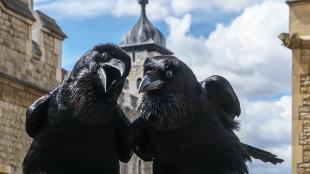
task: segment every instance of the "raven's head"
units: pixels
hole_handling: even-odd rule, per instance
[[[142,117],[148,122],[156,128],[162,130],[169,130],[176,129],[186,124],[191,118],[191,110],[188,106],[192,99],[193,95],[197,94],[201,88],[194,74],[188,66],[180,60],[172,56],[157,56],[155,57],[147,58],[144,64],[144,77],[140,85],[139,91],[144,93],[142,101],[139,109],[142,113]]]
[[[101,44],[96,46],[81,57],[75,65],[68,79],[63,83],[66,87],[66,96],[68,96],[68,102],[71,108],[75,111],[75,115],[78,119],[90,122],[100,122],[100,120],[106,120],[105,115],[110,115],[109,113],[113,110],[119,96],[124,86],[124,82],[130,71],[131,63],[129,55],[123,50],[116,45],[108,44]]]

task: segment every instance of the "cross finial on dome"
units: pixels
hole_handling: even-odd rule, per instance
[[[144,11],[146,5],[148,4],[148,0],[138,0],[138,1]]]

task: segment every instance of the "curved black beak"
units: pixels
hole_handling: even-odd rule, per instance
[[[162,88],[163,88],[163,87],[165,83],[165,81],[159,79],[157,75],[151,74],[146,74],[143,79],[141,83],[140,84],[139,89],[139,93],[144,92],[152,91],[154,90],[158,90]]]
[[[113,85],[124,75],[125,71],[125,64],[121,61],[119,59],[113,58],[108,62],[104,63],[101,64],[99,69],[98,70],[98,74],[105,92],[106,93],[110,90]]]

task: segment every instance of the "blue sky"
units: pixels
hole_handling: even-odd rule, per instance
[[[48,6],[59,1],[55,0],[36,0],[34,8],[39,10],[55,18],[63,30],[68,36],[63,45],[63,67],[68,70],[72,69],[75,60],[94,44],[99,43],[113,42],[114,43],[120,43],[124,34],[136,23],[139,16],[139,3],[133,2],[137,8],[137,13],[123,16],[116,16],[112,14],[102,14],[99,12],[95,15],[81,15],[59,14],[57,10],[57,6]],[[197,11],[192,11],[193,18],[191,27],[190,28],[190,33],[194,36],[209,35],[215,28],[217,23],[221,23],[225,25],[229,24],[234,18],[240,14],[240,11],[227,11],[223,12],[216,10],[206,11],[201,12]],[[162,33],[166,36],[168,35],[169,29],[164,20],[156,19],[152,21],[155,26],[159,28]],[[73,9],[62,9],[65,10],[75,10]],[[69,1],[65,2],[66,3],[70,3]],[[104,3],[104,0],[101,2]]]
[[[255,161],[249,165],[251,174],[290,174],[291,146],[291,62],[290,51],[282,46],[278,36],[281,32],[288,32],[288,7],[283,0],[155,0],[148,0],[147,13],[150,19],[166,36],[167,47],[191,67],[200,81],[213,74],[221,75],[227,78],[232,84],[241,101],[242,113],[240,117],[241,129],[238,135],[242,141],[272,151],[285,159],[286,163],[276,166]],[[63,67],[70,70],[81,55],[97,43],[113,42],[117,44],[122,41],[122,37],[136,22],[140,13],[140,8],[136,0],[35,0],[35,8],[55,18],[69,38],[64,41],[63,50]]]

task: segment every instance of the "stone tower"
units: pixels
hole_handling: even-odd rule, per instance
[[[292,98],[293,102],[292,111],[292,150],[292,174],[310,174],[310,0],[288,0],[287,3],[290,9],[289,11],[290,15],[289,26],[289,33],[284,33],[280,35],[280,39],[282,40],[284,45],[292,50],[292,60],[293,64],[292,71]]]
[[[125,90],[131,95],[138,96],[138,87],[143,75],[143,65],[144,61],[147,57],[159,55],[169,55],[174,54],[166,48],[165,39],[162,33],[151,23],[147,17],[146,12],[146,5],[148,4],[148,0],[137,0],[141,6],[141,13],[140,17],[138,21],[128,32],[124,37],[123,42],[119,45],[128,52],[132,59],[132,69],[129,75],[127,83]]]
[[[29,145],[31,141],[26,134],[24,129],[25,115],[26,108],[35,100],[58,85],[62,81],[61,52],[62,42],[66,37],[54,20],[43,13],[39,11],[32,12],[32,0],[0,0],[0,174],[22,174],[22,162]]]
[[[159,29],[158,29],[151,23],[147,17],[146,12],[146,5],[148,4],[148,0],[137,0],[141,6],[141,14],[137,22],[127,33],[124,37],[120,47],[124,49],[131,56],[132,66],[131,72],[126,80],[123,92],[120,98],[120,102],[127,115],[132,121],[140,115],[136,112],[139,101],[141,97],[138,92],[138,88],[143,77],[143,64],[146,58],[151,56],[164,55],[172,55],[172,52],[166,48],[165,38]],[[140,159],[134,155],[128,164],[122,165],[121,170],[121,174],[152,174],[152,163],[145,163]]]

